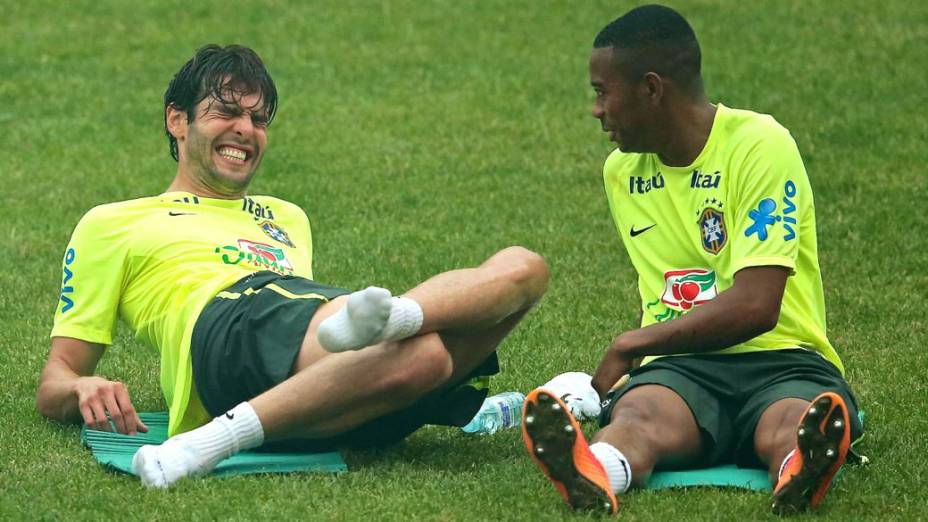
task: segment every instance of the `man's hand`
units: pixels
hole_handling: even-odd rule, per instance
[[[119,433],[134,435],[139,431],[147,432],[148,428],[140,419],[130,399],[127,388],[123,383],[116,381],[111,381],[95,376],[77,378],[74,383],[74,390],[77,397],[79,410],[86,425],[92,429],[104,431],[112,431],[110,420]]]
[[[592,380],[593,387],[597,392],[602,400],[630,370],[634,368],[634,357],[630,356],[621,349],[617,338],[605,352]]]

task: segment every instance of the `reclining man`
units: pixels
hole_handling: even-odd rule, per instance
[[[375,286],[354,293],[312,281],[311,226],[303,210],[275,197],[245,195],[266,150],[268,129],[277,107],[277,89],[259,57],[248,47],[208,45],[199,50],[172,79],[164,97],[164,122],[172,156],[178,163],[176,177],[164,194],[99,206],[80,219],[65,253],[61,301],[56,312],[51,348],[37,393],[37,409],[47,417],[61,421],[80,421],[105,431],[112,422],[120,433],[146,432],[123,383],[93,375],[111,336],[118,313],[139,340],[160,350],[161,388],[170,410],[169,439],[161,446],[144,446],[132,464],[146,486],[165,487],[185,476],[205,473],[231,454],[269,442],[296,442],[307,448],[384,445],[401,439],[426,423],[465,425],[479,408],[487,390],[466,384],[498,372],[495,348],[544,294],[549,276],[541,257],[519,246],[502,250],[477,267],[446,272],[429,279],[399,297]]]
[[[555,386],[531,392],[525,403],[523,433],[529,452],[571,506],[617,509],[615,494],[645,484],[653,468],[694,468],[732,461],[745,466],[765,465],[775,486],[773,511],[783,515],[818,506],[846,455],[850,441],[862,434],[854,398],[843,376],[843,365],[826,337],[822,281],[818,265],[814,208],[810,184],[796,145],[789,132],[769,116],[708,103],[702,86],[700,49],[692,28],[680,14],[666,7],[651,5],[634,9],[607,25],[596,37],[590,60],[590,78],[596,97],[592,113],[619,148],[605,160],[604,179],[609,205],[622,241],[637,272],[642,313],[641,328],[619,334],[605,352],[591,384],[605,401],[598,431],[589,447]]]

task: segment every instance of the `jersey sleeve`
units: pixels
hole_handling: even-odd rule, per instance
[[[731,265],[732,275],[744,268],[755,266],[782,266],[794,273],[799,249],[799,234],[804,219],[813,219],[811,191],[806,172],[795,142],[785,129],[778,127],[770,130],[748,147],[743,158],[735,189],[734,215]]]
[[[65,252],[63,263],[61,292],[50,337],[71,337],[89,342],[108,345],[112,343],[112,334],[117,316],[120,298],[123,288],[128,246],[126,235],[117,233],[119,228],[110,223],[103,212],[93,209],[82,218],[75,229]]]

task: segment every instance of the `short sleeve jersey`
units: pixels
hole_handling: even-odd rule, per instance
[[[623,153],[617,150],[608,157],[604,167],[604,181],[608,202],[618,232],[636,270],[642,309],[641,327],[677,318],[731,287],[736,273],[744,268],[760,266],[783,266],[791,271],[784,294],[779,321],[774,329],[746,342],[715,352],[724,354],[796,348],[818,352],[843,372],[841,361],[826,336],[826,321],[822,282],[818,262],[814,207],[811,187],[797,147],[789,132],[770,116],[719,105],[707,143],[692,164],[684,167],[664,166],[656,154]]]
[[[267,270],[282,274],[311,278],[312,247],[309,220],[299,207],[276,198],[257,196],[233,200],[211,199],[177,191],[156,196],[98,206],[89,211],[76,226],[64,256],[62,287],[51,337],[68,337],[105,345],[111,344],[116,318],[120,317],[140,341],[160,351],[160,385],[170,410],[169,433],[174,434],[192,429],[210,420],[193,387],[189,343],[194,325],[203,307],[223,289],[253,272]]]

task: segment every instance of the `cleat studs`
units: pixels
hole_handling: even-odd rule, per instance
[[[535,419],[534,415],[529,415],[525,417],[525,423],[528,425],[533,424],[535,420]]]
[[[842,420],[838,419],[833,422],[833,427],[837,429],[839,429],[843,428],[844,425]]]
[[[826,457],[831,458],[835,458],[837,454],[837,453],[834,449],[830,448],[826,450],[825,455]]]
[[[818,413],[817,407],[813,406],[808,410],[808,414],[810,415],[814,415]]]
[[[804,427],[801,427],[798,429],[797,436],[800,437],[800,438],[805,436],[806,435],[806,431]]]
[[[574,427],[571,425],[569,424],[564,426],[564,431],[568,433],[573,433],[574,431]]]
[[[544,449],[542,446],[538,445],[535,449],[536,454],[538,454],[540,455],[544,453]]]
[[[603,506],[605,509],[607,511],[611,513],[612,511],[612,504],[609,502],[604,502]]]
[[[554,411],[559,411],[562,409],[560,405],[561,404],[555,403],[553,405],[552,403],[551,409]]]

